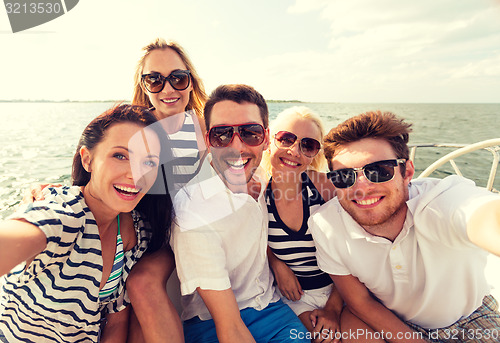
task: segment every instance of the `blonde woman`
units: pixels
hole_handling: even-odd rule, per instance
[[[143,54],[137,65],[134,80],[133,104],[147,106],[162,123],[171,143],[174,160],[162,167],[165,172],[171,196],[197,173],[205,150],[204,137],[203,107],[207,98],[203,84],[190,59],[182,47],[177,43],[158,38],[143,48]],[[135,316],[132,316],[129,342],[183,342],[183,335],[180,319],[166,291],[166,284],[175,266],[173,255],[166,242],[158,242],[164,245],[160,250],[146,256],[141,260],[132,273],[127,284]]]

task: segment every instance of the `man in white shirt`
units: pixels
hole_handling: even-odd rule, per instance
[[[183,310],[182,317],[186,342],[307,342],[305,338],[307,330],[287,305],[282,303],[275,291],[266,255],[267,243],[267,212],[264,198],[265,184],[256,171],[260,163],[263,151],[269,145],[268,112],[264,98],[251,87],[243,85],[225,85],[217,88],[206,103],[204,115],[207,129],[206,142],[211,154],[195,178],[179,191],[174,201],[176,221],[171,240],[181,287]]]
[[[316,245],[318,264],[321,269],[330,274],[347,307],[342,320],[347,321],[355,315],[377,331],[380,338],[390,342],[497,342],[500,338],[500,314],[484,275],[487,251],[500,255],[500,196],[475,186],[473,182],[458,176],[451,176],[441,180],[428,178],[411,181],[414,171],[407,144],[411,126],[391,113],[377,111],[363,114],[350,119],[331,130],[325,138],[325,154],[331,171],[329,175],[337,190],[337,197],[323,206],[311,218],[309,224]],[[362,341],[365,337],[360,332],[353,341]]]

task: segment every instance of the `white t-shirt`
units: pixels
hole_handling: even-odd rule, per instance
[[[466,233],[466,223],[476,209],[487,202],[500,199],[497,195],[475,186],[473,182],[458,176],[451,176],[442,180],[429,178],[413,180],[409,187],[408,211],[403,229],[393,242],[387,239],[369,234],[343,209],[336,198],[323,205],[308,221],[316,245],[318,265],[325,272],[335,275],[354,275],[388,308],[405,320],[430,329],[448,326],[461,318],[468,316],[480,306],[483,297],[491,292],[484,275],[487,253],[470,242]]]
[[[240,310],[251,307],[260,310],[279,299],[273,285],[273,277],[270,271],[266,255],[267,243],[267,211],[264,196],[265,185],[261,181],[261,193],[257,201],[246,193],[233,193],[227,188],[211,166],[208,159],[204,162],[199,174],[184,188],[175,197],[176,224],[172,231],[171,244],[175,255],[177,271],[181,285],[183,312],[181,318],[185,320],[198,316],[203,320],[211,319],[210,314],[202,299],[196,291],[198,287],[211,290],[225,290],[231,288],[234,294]]]

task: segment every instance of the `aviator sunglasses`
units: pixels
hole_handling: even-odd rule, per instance
[[[312,158],[317,155],[321,148],[320,142],[315,139],[305,137],[307,138],[302,138],[299,142],[299,146],[301,151],[303,155],[307,157]],[[294,145],[298,138],[295,134],[287,131],[279,131],[274,137],[274,142],[277,148],[288,148]]]
[[[236,126],[225,125],[215,126],[210,129],[208,134],[208,138],[210,145],[217,148],[226,147],[231,144],[235,135],[238,135],[241,141],[248,146],[257,146],[263,143],[265,136],[265,130],[263,126],[257,123],[249,123],[251,124],[234,125]]]
[[[156,72],[148,74],[144,74],[141,76],[142,82],[144,86],[149,92],[153,93],[157,93],[161,92],[164,88],[167,81],[176,90],[180,91],[184,90],[188,88],[190,84],[190,70],[175,70],[166,77]]]
[[[350,168],[340,169],[332,171],[327,174],[328,178],[332,181],[333,185],[338,188],[347,188],[351,187],[355,184],[357,177],[357,172],[362,170],[366,179],[373,183],[382,183],[387,182],[393,179],[395,174],[395,167],[406,162],[406,159],[391,159],[387,160],[377,161],[366,165],[360,168]]]

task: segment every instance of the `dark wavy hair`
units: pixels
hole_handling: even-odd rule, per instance
[[[157,135],[161,144],[161,161],[171,160],[172,153],[166,132],[162,129],[161,125],[151,125],[157,122],[157,120],[153,113],[146,108],[141,106],[129,105],[118,105],[106,111],[91,121],[84,130],[79,141],[73,160],[72,171],[72,184],[76,186],[85,186],[90,181],[91,173],[85,170],[81,160],[80,149],[84,146],[91,151],[104,139],[107,130],[114,124],[127,122],[137,124],[144,127],[149,126]],[[163,169],[159,169],[157,178],[155,184],[160,183],[164,185],[162,193],[147,194],[141,199],[136,208],[147,220],[151,224],[152,235],[148,250],[151,252],[157,250],[168,241],[174,214],[172,201],[165,178],[165,172],[162,173]]]

